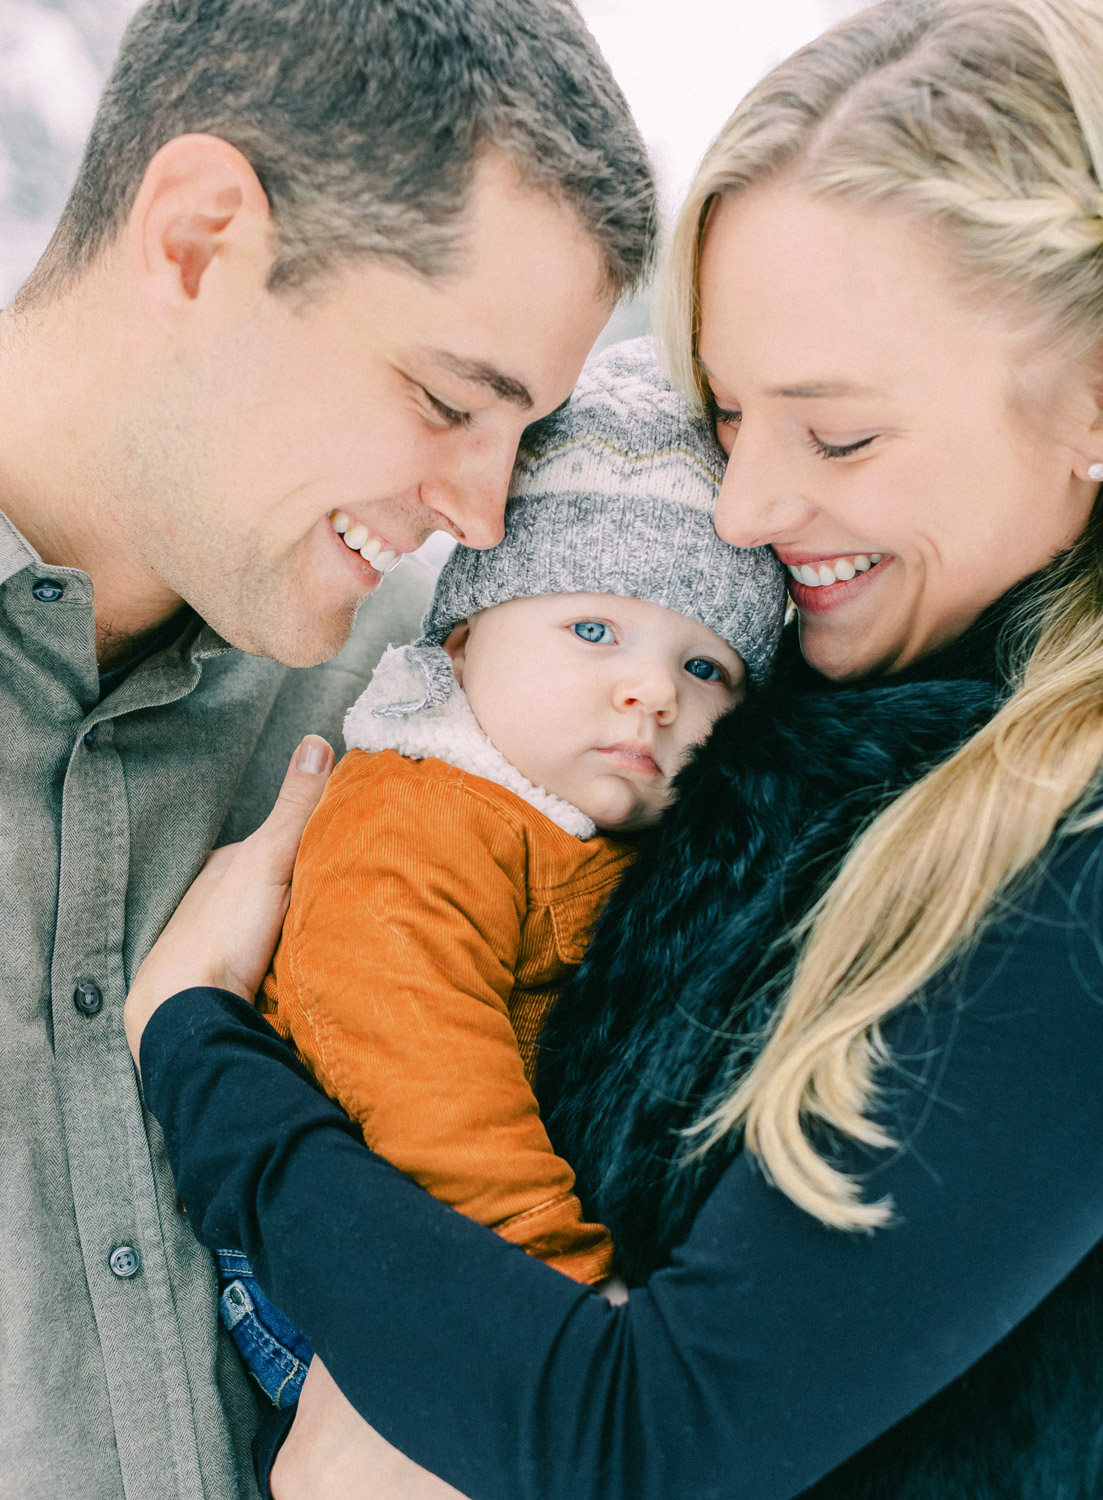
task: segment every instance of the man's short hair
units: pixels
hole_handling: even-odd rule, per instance
[[[458,242],[460,221],[480,152],[496,147],[515,161],[524,182],[572,208],[599,250],[614,295],[637,285],[651,265],[658,217],[651,168],[625,100],[571,0],[148,0],[131,20],[103,95],[76,182],[46,257],[24,291],[33,300],[70,284],[121,231],[149,161],[164,142],[190,132],[210,133],[236,146],[252,164],[268,196],[279,241],[269,280],[272,290],[301,288],[336,264],[371,256],[388,258],[429,276],[446,268]]]

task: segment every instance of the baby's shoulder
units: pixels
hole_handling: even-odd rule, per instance
[[[315,818],[319,824],[329,826],[349,821],[402,824],[414,838],[418,828],[444,826],[453,834],[480,829],[522,841],[526,838],[527,808],[507,789],[436,758],[412,759],[394,750],[368,751],[353,749],[346,754],[335,769]]]

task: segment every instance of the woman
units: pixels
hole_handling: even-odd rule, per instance
[[[1103,1240],[1103,966],[1096,789],[1103,750],[1103,537],[1092,513],[1103,468],[1099,354],[1103,344],[1103,12],[1086,0],[892,0],[840,26],[774,71],[739,108],[704,161],[672,246],[667,344],[677,377],[711,403],[730,464],[715,523],[734,544],[771,543],[791,571],[804,658],[820,679],[791,668],[777,699],[799,806],[790,817],[782,782],[729,732],[690,775],[730,790],[765,861],[735,875],[731,830],[684,823],[661,857],[682,861],[661,919],[715,922],[686,851],[724,887],[726,920],[709,944],[662,959],[685,985],[634,1027],[633,957],[609,930],[672,880],[652,850],[594,946],[616,984],[595,997],[593,966],[575,1014],[595,1020],[568,1064],[552,1052],[553,1112],[589,1193],[635,1264],[627,1305],[612,1308],[445,1210],[365,1151],[331,1105],[314,1094],[237,995],[250,995],[272,946],[275,899],[254,888],[288,862],[300,822],[291,814],[192,897],[140,975],[130,1015],[133,1038],[160,997],[187,984],[214,986],[162,1008],[141,1047],[142,1076],[200,1238],[244,1244],[269,1291],[306,1330],[358,1411],[404,1452],[472,1497],[626,1500],[785,1499],[823,1481],[817,1495],[1089,1496],[1096,1493],[1097,1350],[1045,1357],[1046,1328],[1091,1326],[1098,1300],[1089,1252]],[[357,1445],[371,1438],[318,1372],[316,1401],[282,1463],[290,1486],[327,1440],[334,1493],[356,1494]],[[1056,1393],[1043,1410],[1026,1401],[1001,1452],[988,1420],[1017,1398],[1006,1360],[1038,1370]],[[673,1220],[649,1245],[631,1203],[635,1167],[639,1193]],[[846,758],[849,715],[881,770],[871,776]],[[749,764],[770,794],[768,829],[740,777]],[[693,1152],[653,1108],[657,1097],[681,1107]],[[220,912],[240,897],[256,907],[227,933]],[[961,1392],[990,1404],[975,1428],[962,1419]],[[928,738],[906,755],[916,723]],[[786,863],[787,839],[808,858]]]

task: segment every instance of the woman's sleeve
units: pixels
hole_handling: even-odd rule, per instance
[[[316,1091],[273,1032],[244,1002],[216,991],[188,991],[164,1005],[149,1024],[140,1056],[148,1103],[162,1125],[181,1195],[203,1242],[242,1244],[268,1292],[307,1333],[352,1403],[390,1442],[476,1500],[788,1500],[970,1367],[1043,1299],[1103,1234],[1103,964],[1098,930],[1103,901],[1099,835],[1069,839],[1044,874],[927,996],[885,1027],[895,1064],[882,1078],[882,1116],[901,1144],[891,1153],[842,1155],[842,1166],[865,1173],[870,1196],[892,1195],[898,1222],[872,1235],[830,1232],[771,1188],[745,1153],[727,1170],[671,1264],[616,1309],[433,1200],[361,1144],[356,1127]]]

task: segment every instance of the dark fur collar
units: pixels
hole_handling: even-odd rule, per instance
[[[877,806],[949,751],[996,706],[996,620],[978,646],[975,634],[928,672],[858,690],[821,686],[792,659],[769,694],[726,719],[680,780],[680,798],[610,902],[584,965],[551,1020],[540,1067],[540,1090],[554,1143],[575,1167],[586,1209],[612,1226],[628,1280],[640,1280],[668,1259],[739,1143],[686,1167],[678,1133],[718,1091],[726,1091],[755,1057],[760,1029],[779,995],[792,954],[773,942],[810,903]],[[1021,1324],[962,1377],[810,1490],[800,1500],[1103,1500],[1103,1252],[1101,1246]]]
[[[557,1006],[542,1042],[538,1090],[555,1147],[575,1166],[587,1211],[609,1225],[616,1241],[622,1275],[635,1282],[663,1263],[685,1235],[704,1197],[740,1145],[688,1161],[681,1133],[713,1100],[726,1094],[751,1062],[792,960],[785,936],[833,874],[846,850],[881,806],[949,753],[994,710],[998,690],[979,680],[920,681],[847,689],[794,687],[792,677],[725,718],[678,780],[678,803],[644,844],[601,921],[582,967]]]
[[[755,1057],[760,1030],[779,994],[792,954],[774,941],[811,902],[876,808],[948,753],[994,709],[992,631],[985,650],[959,652],[933,669],[932,680],[897,680],[864,689],[831,689],[792,665],[764,698],[727,718],[680,779],[678,804],[651,838],[608,907],[583,966],[552,1017],[541,1054],[540,1090],[554,1143],[575,1166],[587,1210],[611,1225],[628,1279],[641,1281],[684,1238],[703,1198],[740,1144],[686,1165],[679,1133],[717,1092],[726,1090]],[[975,1367],[803,1495],[802,1500],[1103,1500],[1103,1253],[1103,1246]]]

